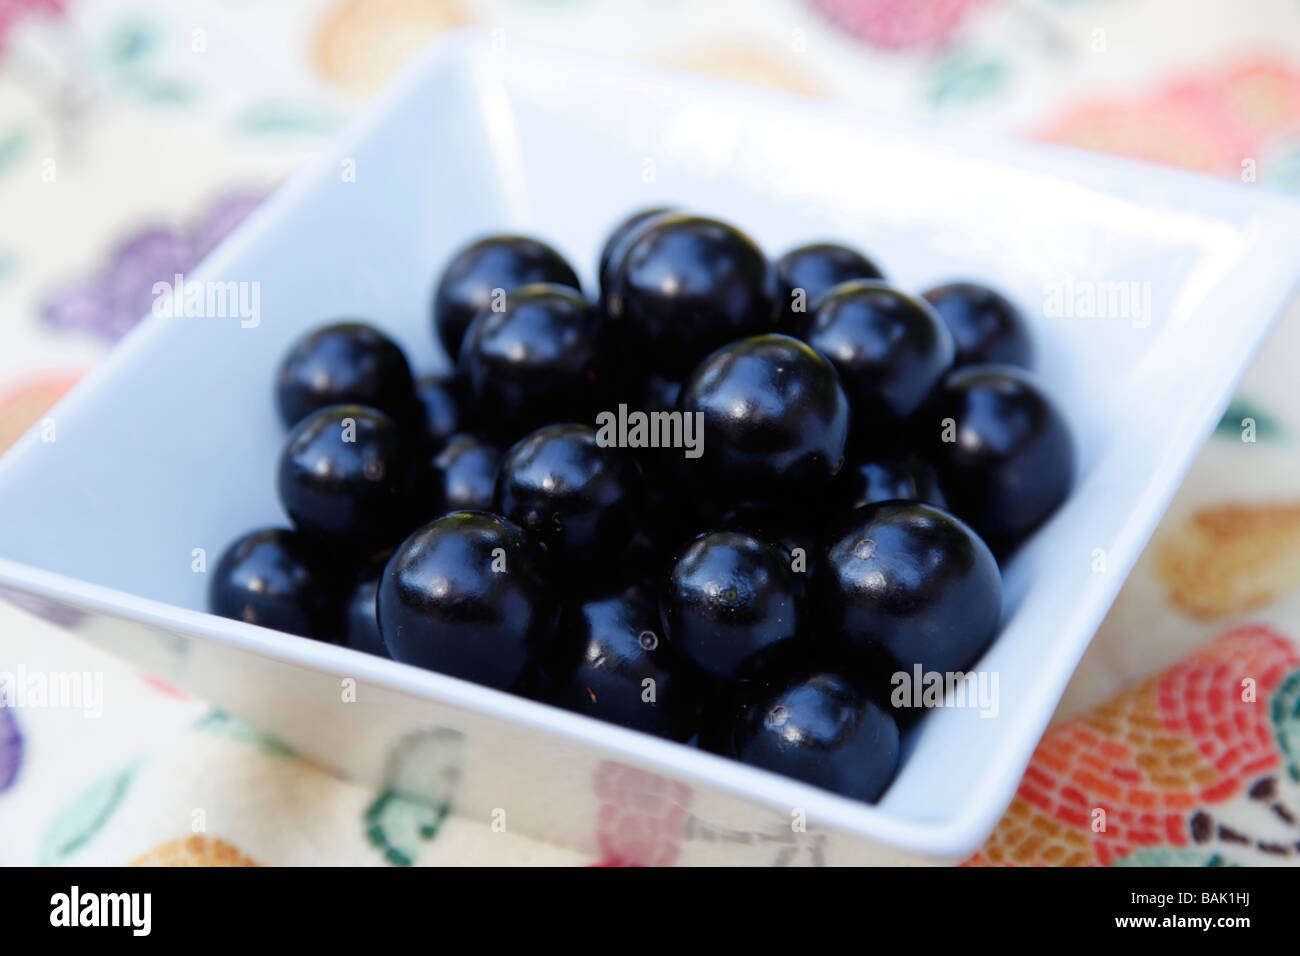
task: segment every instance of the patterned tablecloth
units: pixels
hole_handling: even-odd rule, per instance
[[[1241,180],[1242,188],[1300,190],[1300,4],[1288,0],[822,0],[495,0],[281,0],[275,4],[101,0],[0,0],[0,450],[45,412],[149,307],[153,282],[186,271],[283,178],[314,153],[402,61],[438,32],[467,22],[871,106],[1150,159]],[[971,863],[1216,865],[1300,862],[1300,403],[1293,366],[1300,353],[1300,316],[1278,326],[1088,652],[1001,825]],[[243,723],[127,669],[42,621],[0,605],[0,680],[35,671],[103,673],[102,713],[28,705],[0,708],[0,863],[440,864],[598,862],[566,850],[339,781]],[[611,787],[609,813],[592,822],[605,862],[670,862],[676,855],[681,825],[618,824],[618,787]],[[1106,831],[1093,832],[1091,812],[1106,809]],[[1240,675],[1252,675],[1252,693],[1234,694]]]

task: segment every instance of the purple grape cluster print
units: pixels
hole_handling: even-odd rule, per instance
[[[173,281],[175,276],[191,270],[252,211],[264,196],[261,192],[235,191],[218,198],[195,223],[179,228],[155,225],[138,230],[113,249],[104,268],[94,277],[69,282],[47,299],[41,309],[42,321],[55,328],[88,332],[113,342],[120,338],[152,309],[155,283]]]
[[[15,782],[22,759],[23,741],[11,711],[6,702],[6,687],[0,682],[0,794],[9,789]]]

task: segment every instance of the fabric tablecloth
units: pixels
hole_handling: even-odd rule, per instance
[[[439,32],[466,23],[903,113],[1139,157],[1236,179],[1243,189],[1300,190],[1300,4],[1286,0],[818,0],[281,0],[273,5],[200,1],[165,5],[123,0],[0,0],[0,449],[8,447],[148,310],[152,285],[192,266],[266,194],[327,141],[403,61]],[[1300,317],[1288,316],[1272,335],[1092,644],[1001,825],[970,863],[1223,865],[1300,862],[1300,402],[1293,365],[1300,354]],[[341,864],[645,863],[636,832],[602,827],[595,858],[345,783],[235,718],[152,680],[22,611],[0,604],[0,681],[20,682],[23,672],[103,674],[103,693],[95,713],[26,701],[0,708],[0,864]],[[1251,694],[1225,691],[1237,674],[1252,674]],[[672,860],[677,835],[668,833],[655,861]],[[1095,807],[1108,813],[1104,832],[1092,826]],[[776,851],[759,862],[792,862]]]

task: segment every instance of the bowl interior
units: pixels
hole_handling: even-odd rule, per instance
[[[31,435],[0,469],[0,557],[184,608],[204,610],[205,577],[191,570],[196,547],[213,562],[231,538],[254,526],[285,522],[274,494],[274,469],[282,434],[272,403],[273,370],[291,339],[324,320],[357,315],[383,325],[405,345],[419,372],[446,366],[432,338],[427,304],[436,273],[455,248],[480,234],[503,230],[536,233],[569,255],[590,290],[599,243],[612,223],[635,208],[667,202],[728,219],[749,230],[773,256],[797,242],[833,238],[859,247],[883,266],[891,280],[914,291],[947,278],[968,277],[999,286],[1025,310],[1039,343],[1038,373],[1073,425],[1081,454],[1075,495],[1007,567],[1006,630],[978,668],[997,681],[996,707],[943,708],[925,721],[880,812],[917,823],[950,821],[980,806],[981,826],[997,818],[1079,657],[1292,279],[1257,253],[1296,247],[1295,231],[1242,191],[1133,166],[1032,147],[970,141],[875,121],[793,98],[515,50],[506,57],[479,42],[431,58],[309,173],[299,176],[187,280],[241,283],[258,317],[152,317],[88,383],[52,414],[54,441]]]

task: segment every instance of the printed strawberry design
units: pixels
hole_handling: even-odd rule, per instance
[[[893,50],[925,49],[939,47],[948,41],[972,11],[987,0],[811,0],[812,5],[839,26],[860,40],[877,47]]]
[[[683,830],[692,796],[692,790],[683,784],[617,762],[602,761],[596,771],[593,782],[594,792],[602,804],[596,819],[598,848],[604,862],[624,865],[663,866],[672,864],[679,854]]]
[[[26,17],[40,13],[49,16],[62,16],[66,13],[64,0],[6,0],[0,3],[0,53],[4,52],[7,38],[13,29]]]

